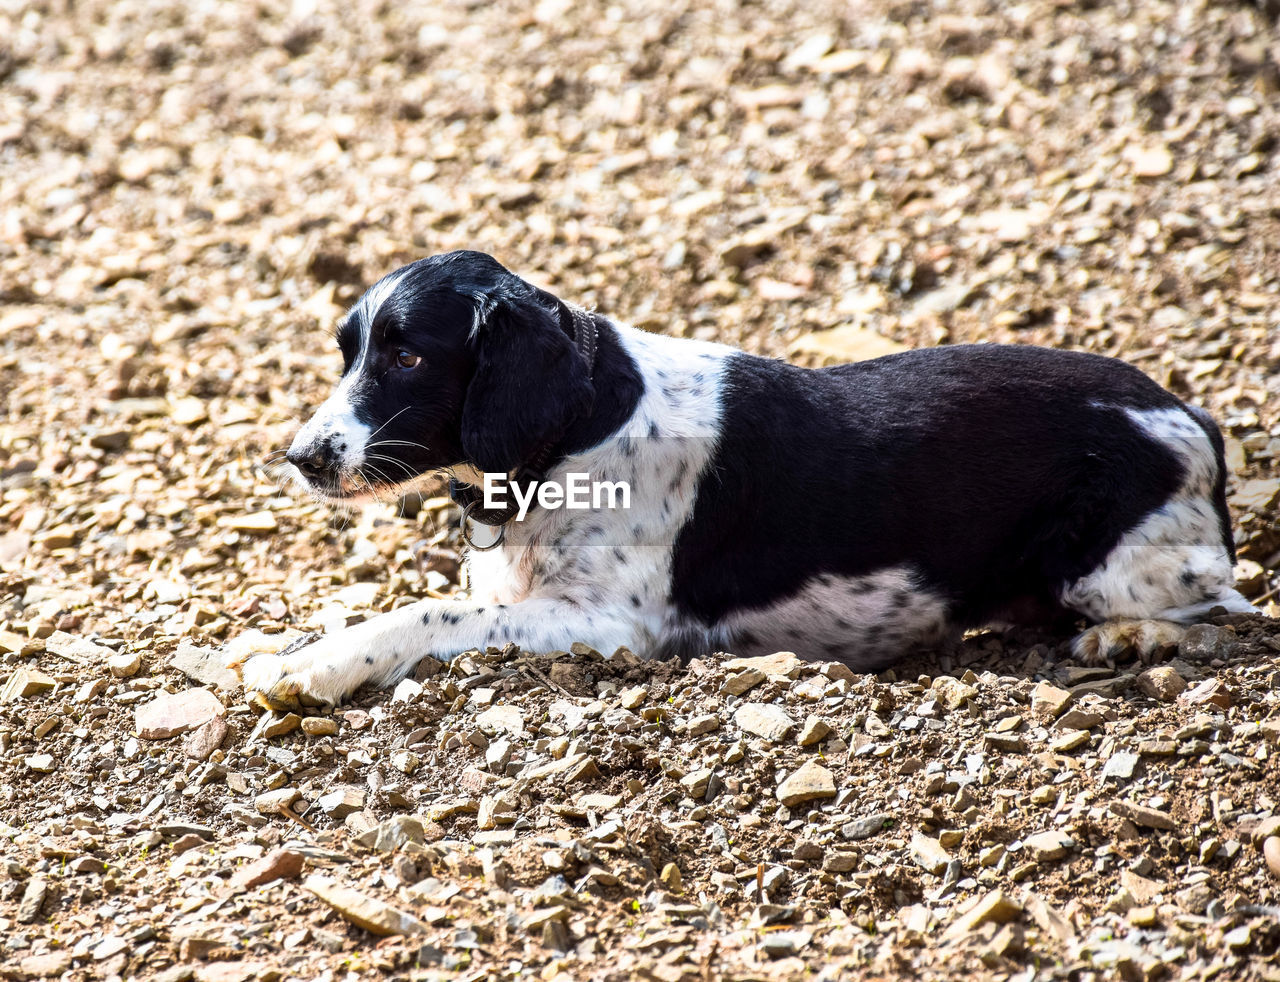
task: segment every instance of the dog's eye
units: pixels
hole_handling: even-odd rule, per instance
[[[417,367],[422,361],[421,357],[411,353],[402,349],[397,352],[395,358],[396,364],[403,369],[411,369]]]

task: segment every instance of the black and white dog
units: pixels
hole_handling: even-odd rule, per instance
[[[456,252],[416,262],[383,278],[359,300],[338,329],[345,369],[336,389],[298,434],[287,454],[299,482],[323,501],[353,503],[403,491],[428,471],[450,470],[470,515],[501,529],[496,548],[470,553],[471,599],[415,603],[283,654],[256,654],[240,666],[244,685],[273,704],[337,703],[363,684],[394,682],[427,653],[446,660],[465,650],[512,642],[532,651],[564,650],[577,640],[608,654],[621,645],[648,656],[789,651],[870,671],[968,626],[1069,613],[1096,623],[1074,642],[1080,657],[1097,661],[1131,647],[1147,655],[1213,609],[1255,611],[1233,587],[1233,542],[1225,503],[1223,441],[1212,420],[1120,361],[1086,354],[1019,346],[960,346],[914,351],[822,370],[805,369],[714,344],[650,334],[584,312],[527,283],[483,253]],[[630,508],[531,507],[521,521],[477,498],[483,473],[513,477],[516,489],[572,484],[571,473],[630,487]]]

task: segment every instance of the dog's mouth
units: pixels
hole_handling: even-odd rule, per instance
[[[291,466],[289,476],[298,487],[320,503],[335,506],[353,506],[389,501],[413,491],[428,475],[417,475],[404,481],[393,481],[377,475],[372,475],[359,468],[342,471],[329,478],[321,480],[306,476]]]

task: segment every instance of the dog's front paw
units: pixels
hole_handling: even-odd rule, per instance
[[[1112,620],[1089,628],[1076,637],[1072,643],[1072,651],[1077,659],[1087,665],[1113,664],[1119,658],[1135,656],[1145,664],[1153,663],[1166,651],[1177,646],[1185,630],[1182,626],[1168,621],[1156,620]]]
[[[304,706],[332,707],[342,701],[355,686],[348,687],[328,641],[322,638],[291,655],[254,654],[237,667],[247,700],[269,709],[295,711]]]

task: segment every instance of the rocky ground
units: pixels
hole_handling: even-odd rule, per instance
[[[422,666],[416,679],[309,718],[257,714],[219,664],[229,653],[352,622],[421,595],[459,592],[454,516],[439,498],[342,518],[281,495],[262,464],[325,392],[339,361],[327,332],[361,288],[403,261],[457,247],[486,249],[535,282],[642,327],[810,361],[976,339],[1040,343],[1118,354],[1215,415],[1227,432],[1242,589],[1274,615],[1280,582],[1280,30],[1267,3],[912,3],[492,4],[54,2],[0,5],[0,977],[332,980],[357,977],[737,979],[926,977],[1280,980],[1280,626],[1227,618],[1194,631],[1163,666],[1081,667],[1056,635],[978,633],[951,657],[923,656],[875,678],[782,655],[748,664],[721,653],[680,667],[577,651],[549,657],[497,651]]]

